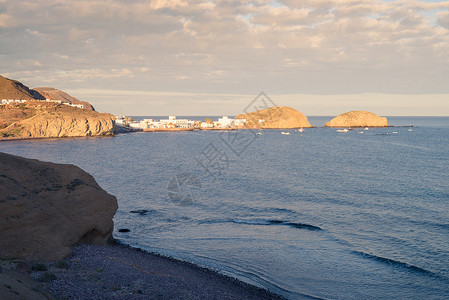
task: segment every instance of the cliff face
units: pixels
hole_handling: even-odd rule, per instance
[[[54,88],[48,87],[37,87],[39,88],[34,88],[34,92],[35,90],[47,99],[56,100],[60,100],[67,103],[76,104],[82,104],[84,107],[84,109],[91,110],[95,110],[91,104],[85,101],[82,101],[60,90]]]
[[[113,115],[64,106],[59,106],[51,108],[34,110],[34,115],[21,120],[16,121],[0,131],[0,139],[16,138],[69,137],[111,135],[114,133],[115,119]],[[3,111],[3,109],[0,113],[0,117]],[[8,113],[6,109],[4,113]]]
[[[245,114],[240,114],[236,116],[236,119],[246,119],[246,125],[251,126],[269,129],[269,128],[274,129],[300,128],[301,127],[305,128],[312,127],[307,118],[300,112],[292,108],[283,106],[279,106],[277,107],[273,107]]]
[[[324,125],[327,127],[388,127],[387,118],[379,116],[373,113],[366,111],[352,111],[340,115],[336,117]]]
[[[45,100],[45,97],[38,92],[30,89],[19,81],[13,80],[0,76],[0,99],[30,100],[32,99],[41,100]]]
[[[0,153],[0,258],[21,258],[47,260],[59,260],[70,254],[70,248],[79,243],[105,244],[112,236],[113,226],[112,219],[118,207],[116,198],[101,189],[92,176],[75,166],[43,162],[7,154]]]

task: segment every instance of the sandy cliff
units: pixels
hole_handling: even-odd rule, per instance
[[[246,119],[246,125],[251,126],[269,129],[269,128],[276,129],[298,128],[303,127],[303,128],[312,127],[307,118],[300,112],[295,109],[289,107],[283,106],[279,106],[277,107],[273,107],[245,114],[240,114],[236,116],[236,119]]]
[[[93,136],[106,135],[111,135],[114,133],[115,119],[113,115],[60,105],[52,107],[37,109],[28,108],[33,111],[28,114],[24,114],[24,118],[17,120],[16,118],[12,124],[8,124],[6,128],[0,130],[0,139],[17,138],[65,137]],[[13,108],[0,109],[0,118],[4,115],[11,115],[12,110],[18,110],[24,112],[28,109]]]
[[[92,176],[75,166],[50,163],[0,153],[0,258],[21,258],[47,260],[58,260],[70,254],[70,248],[79,243],[105,244],[112,236],[113,226],[112,219],[118,207],[116,198],[101,189]]]
[[[387,118],[379,116],[371,112],[365,111],[352,111],[340,115],[336,117],[324,125],[327,127],[388,127]]]

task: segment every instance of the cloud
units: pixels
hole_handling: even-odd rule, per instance
[[[105,0],[80,1],[64,0],[4,0],[0,12],[0,39],[2,43],[0,68],[15,78],[36,81],[42,80],[71,88],[92,87],[177,91],[199,93],[224,93],[257,94],[261,89],[271,93],[352,94],[379,92],[386,93],[448,93],[449,66],[449,1],[431,2],[412,0],[387,1],[377,0],[268,0],[224,1],[181,0],[133,1]]]

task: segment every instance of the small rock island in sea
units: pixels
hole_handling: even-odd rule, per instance
[[[235,119],[246,119],[246,126],[261,128],[266,129],[277,129],[300,128],[307,128],[312,127],[305,115],[293,108],[284,106],[278,106],[274,107],[271,107],[267,109],[264,109],[249,113],[236,115]]]
[[[388,127],[387,118],[379,116],[371,112],[365,111],[349,111],[351,112],[344,113],[334,118],[330,121],[325,124],[325,127],[336,127],[340,128],[345,127]]]

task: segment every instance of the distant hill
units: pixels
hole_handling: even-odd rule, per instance
[[[93,106],[89,103],[85,101],[82,101],[68,94],[67,93],[57,89],[49,87],[39,87],[33,89],[36,91],[45,97],[45,98],[53,100],[61,100],[61,101],[70,103],[75,104],[82,104],[84,105],[84,109],[91,110],[95,110]]]
[[[241,114],[237,115],[235,119],[246,119],[246,126],[270,129],[277,129],[298,128],[303,127],[305,128],[312,127],[307,118],[300,112],[290,107],[282,106],[278,106],[276,107],[272,107],[245,114]]]
[[[82,104],[86,110],[95,110],[93,106],[89,102],[83,101],[71,96],[63,91],[53,88],[49,87],[42,87],[31,89],[20,82],[16,80],[10,79],[0,76],[0,99],[27,100],[44,100],[48,99],[55,100],[61,100],[62,102],[74,104]]]
[[[29,88],[20,82],[15,80],[10,79],[0,76],[0,99],[28,100],[45,100],[45,97],[38,92]]]
[[[325,124],[325,127],[341,127],[339,128],[348,127],[388,127],[387,118],[379,116],[371,112],[365,111],[352,111],[345,113],[341,114]]]

